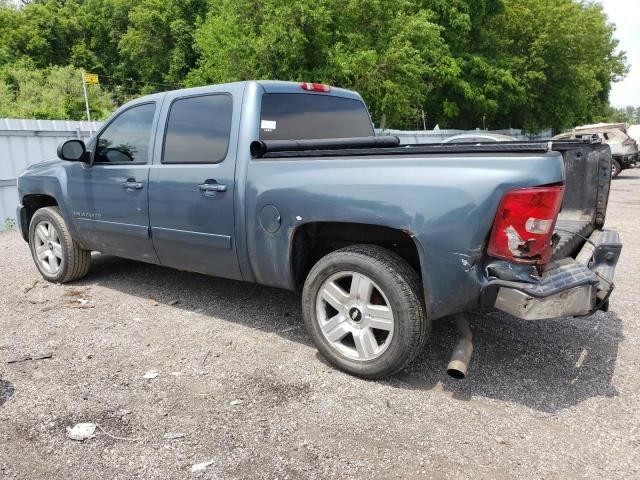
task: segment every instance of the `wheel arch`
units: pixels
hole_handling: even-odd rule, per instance
[[[417,237],[408,229],[390,227],[385,225],[365,223],[326,221],[315,221],[299,225],[292,233],[290,243],[289,260],[290,273],[293,285],[297,288],[301,287],[314,264],[321,258],[331,252],[347,246],[362,244],[379,245],[397,253],[409,263],[424,283],[422,267],[423,263],[423,254],[422,247]]]
[[[59,207],[59,203],[54,196],[47,194],[41,194],[32,193],[24,195],[22,199],[22,205],[23,207],[20,213],[20,227],[22,236],[25,241],[29,242],[29,228],[31,220],[36,211],[45,207]]]

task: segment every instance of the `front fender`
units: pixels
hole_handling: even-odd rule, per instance
[[[68,178],[66,166],[62,161],[51,161],[34,165],[22,172],[18,178],[18,187],[20,218],[21,225],[28,232],[30,218],[34,211],[41,206],[51,205],[44,200],[45,196],[52,199],[58,207],[68,227],[72,237],[77,238],[77,227],[73,219],[71,207],[68,201]]]

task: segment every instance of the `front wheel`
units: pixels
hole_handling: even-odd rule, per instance
[[[80,247],[71,236],[65,221],[57,207],[46,207],[36,211],[31,220],[29,232],[29,244],[33,259],[41,275],[50,282],[66,283],[84,277],[90,268],[91,252]]]
[[[409,264],[397,254],[379,246],[369,245],[356,245],[332,252],[317,262],[308,275],[304,285],[302,305],[306,327],[319,351],[336,367],[351,374],[370,379],[383,378],[404,369],[424,346],[430,325],[425,313],[419,277]]]

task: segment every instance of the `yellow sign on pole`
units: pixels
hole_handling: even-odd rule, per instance
[[[84,73],[84,77],[83,75],[84,81],[88,84],[99,84],[99,79],[97,74],[88,73]]]

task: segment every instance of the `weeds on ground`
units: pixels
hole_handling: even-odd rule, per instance
[[[17,227],[15,219],[9,217],[5,219],[4,224],[4,230],[9,231],[15,231]]]

